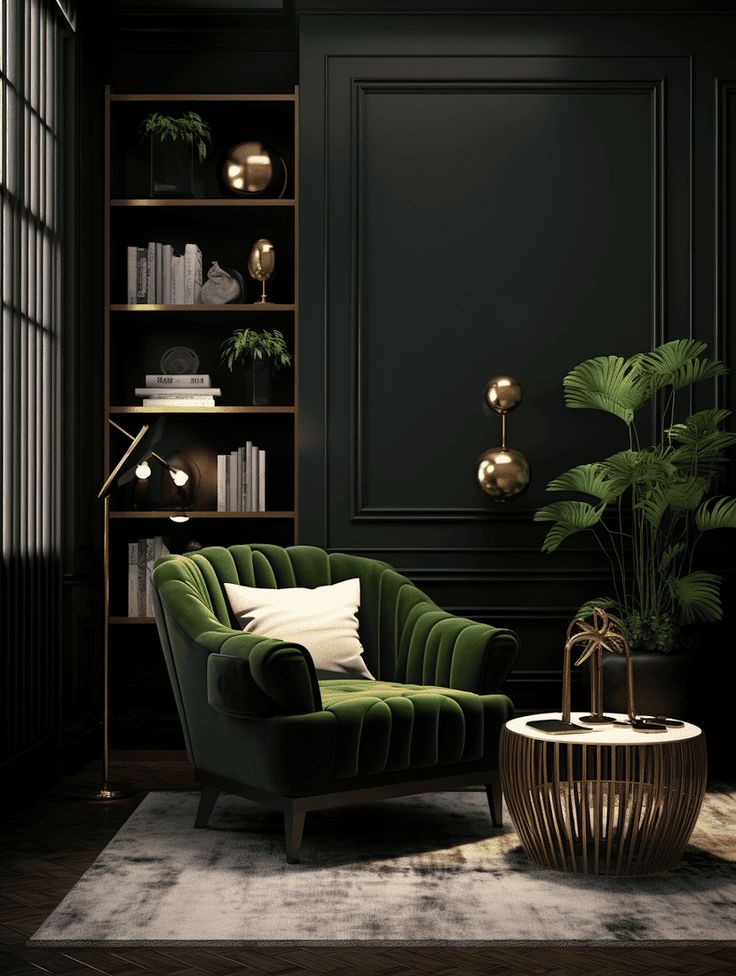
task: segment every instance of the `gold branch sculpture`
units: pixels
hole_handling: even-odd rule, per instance
[[[636,720],[633,685],[633,663],[630,646],[624,634],[621,619],[595,606],[590,616],[576,618],[568,626],[564,651],[562,721],[569,723],[571,714],[571,658],[574,650],[583,649],[574,666],[582,665],[587,659],[590,663],[590,680],[591,714],[581,718],[582,722],[594,724],[611,724],[616,720],[603,713],[603,651],[625,656],[627,677],[627,705],[629,723]]]

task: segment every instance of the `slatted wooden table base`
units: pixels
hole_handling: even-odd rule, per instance
[[[501,737],[501,781],[509,812],[528,858],[547,868],[583,874],[627,876],[663,873],[677,866],[697,820],[705,790],[707,771],[705,736],[693,725],[655,737],[618,729],[601,729],[581,735],[550,736],[528,730],[526,717],[506,724]]]

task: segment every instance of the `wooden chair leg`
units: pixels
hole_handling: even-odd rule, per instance
[[[493,827],[499,827],[503,826],[502,798],[502,793],[500,779],[500,773],[497,771],[492,774],[491,779],[485,786]]]
[[[203,787],[195,820],[194,828],[205,828],[213,809],[219,795],[220,791],[212,787]]]
[[[284,813],[285,836],[287,859],[287,863],[294,864],[299,862],[300,849],[305,821],[305,812],[301,811],[291,810]]]

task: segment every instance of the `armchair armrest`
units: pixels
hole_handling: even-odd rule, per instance
[[[514,632],[458,617],[423,603],[415,606],[408,615],[401,639],[400,660],[403,664],[407,681],[449,687],[481,694],[490,694],[498,691],[510,671],[519,650],[518,638]]]
[[[244,717],[261,717],[311,713],[322,709],[321,697],[312,660],[306,649],[299,645],[239,632],[218,630],[202,633],[196,642],[205,649],[213,652],[208,659],[208,702],[215,709],[226,714]]]

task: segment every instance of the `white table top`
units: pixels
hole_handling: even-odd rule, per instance
[[[569,743],[584,745],[652,745],[689,739],[701,735],[701,728],[687,722],[683,727],[669,728],[666,732],[654,733],[642,733],[629,728],[607,725],[587,726],[592,730],[588,733],[548,734],[532,728],[527,725],[528,720],[561,719],[561,712],[551,712],[517,717],[506,723],[506,728],[513,733],[548,742]],[[571,712],[571,723],[584,725],[580,718],[585,712]],[[612,717],[626,719],[626,715],[613,712],[605,712]]]

